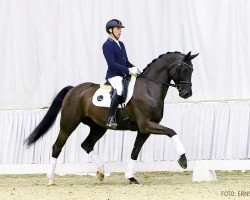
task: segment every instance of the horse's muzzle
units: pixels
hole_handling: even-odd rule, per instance
[[[185,89],[184,89],[179,92],[179,96],[185,99],[186,99],[192,96],[192,89],[191,88],[187,88]]]

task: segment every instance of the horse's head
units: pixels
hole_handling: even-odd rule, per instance
[[[175,83],[179,92],[179,96],[186,99],[187,98],[191,96],[192,96],[192,84],[191,79],[193,71],[193,66],[191,60],[195,58],[199,54],[191,55],[191,52],[190,52],[186,55],[185,55],[183,59],[174,66],[171,69],[169,73],[169,74],[171,78]]]

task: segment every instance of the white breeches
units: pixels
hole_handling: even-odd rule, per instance
[[[122,83],[122,79],[124,79],[120,76],[114,76],[116,77],[109,78],[108,81],[109,81],[113,88],[117,90],[117,93],[120,97],[122,94],[123,87]]]

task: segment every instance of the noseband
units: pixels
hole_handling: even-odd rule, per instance
[[[192,86],[192,83],[188,81],[173,81],[176,83],[173,85],[176,85],[176,88],[180,91],[182,89],[183,85],[186,85],[184,84]],[[193,67],[184,62],[180,62],[180,64],[178,65],[176,70],[173,76],[173,78],[181,66],[183,64],[187,66],[191,69],[193,69]]]
[[[161,82],[161,81],[146,77],[145,77],[141,75],[139,76],[141,77],[157,83],[167,86],[169,86],[177,88],[178,92],[179,91],[183,88],[183,85],[188,85],[192,86],[192,83],[188,81],[175,81],[175,84]],[[173,76],[174,78],[174,76],[177,72],[181,66],[183,64],[187,66],[191,69],[193,68],[193,67],[184,62],[181,61],[177,67],[177,68]]]

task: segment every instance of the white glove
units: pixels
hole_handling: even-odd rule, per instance
[[[129,68],[129,73],[133,75],[140,74],[140,72],[138,68],[136,67],[131,67],[133,68]]]

